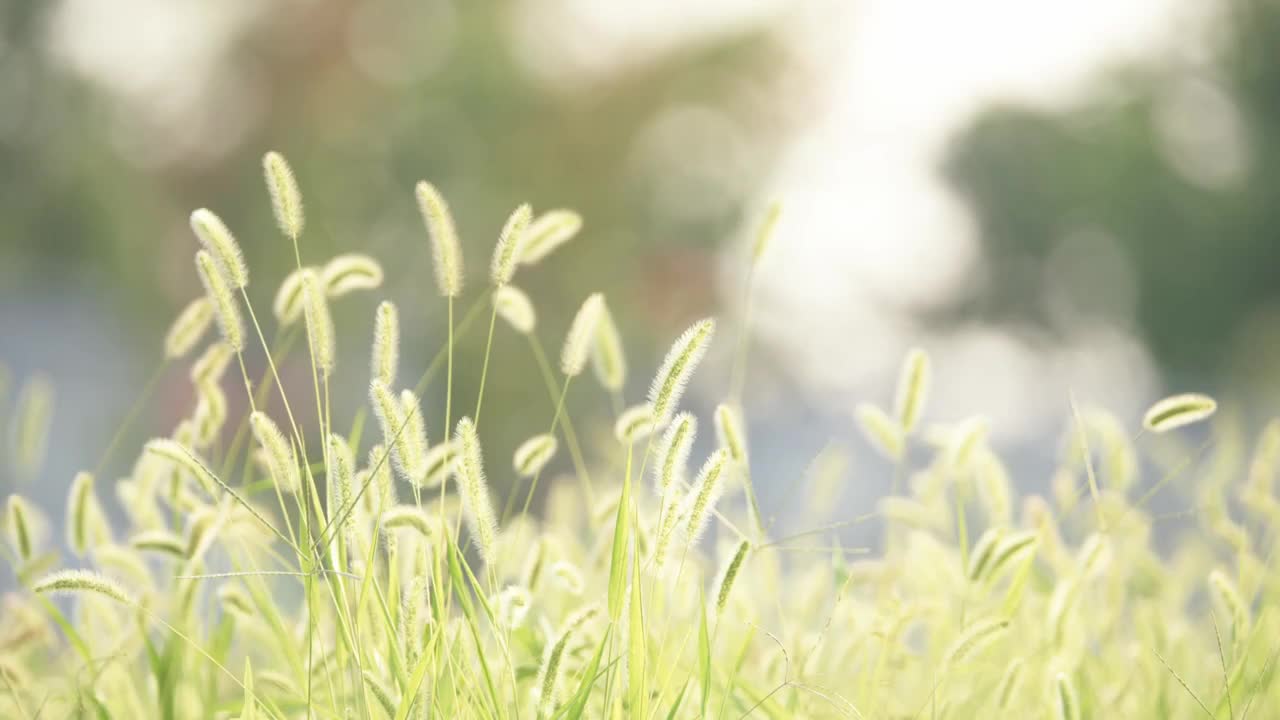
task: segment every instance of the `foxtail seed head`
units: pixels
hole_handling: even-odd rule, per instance
[[[642,403],[626,409],[620,414],[615,423],[614,432],[616,439],[623,444],[630,444],[635,443],[649,436],[654,431],[654,421],[652,409],[648,403]]]
[[[697,430],[697,418],[690,413],[684,412],[675,417],[662,436],[657,453],[658,462],[655,466],[654,483],[658,495],[665,498],[670,489],[685,471]]]
[[[530,438],[521,444],[514,453],[513,464],[515,471],[522,477],[532,477],[538,474],[554,456],[558,446],[558,442],[555,436],[550,434],[541,434]]]
[[[896,461],[901,459],[905,448],[905,442],[900,425],[894,421],[878,407],[871,404],[865,403],[859,405],[854,412],[855,418],[866,439],[889,459]]]
[[[304,316],[312,359],[323,378],[331,375],[335,362],[335,332],[332,319],[324,292],[322,281],[317,273],[312,270],[303,273],[302,282]]]
[[[746,441],[740,414],[735,406],[723,402],[715,411],[715,422],[718,441],[720,446],[728,450],[731,458],[737,463],[746,464],[748,456]]]
[[[648,399],[653,408],[655,425],[659,427],[665,426],[679,403],[690,377],[706,353],[715,330],[715,319],[707,318],[696,323],[685,331],[676,341],[668,352],[651,386]]]
[[[187,354],[201,339],[213,321],[214,313],[213,305],[208,297],[200,297],[188,304],[178,315],[166,334],[164,345],[164,352],[166,359],[175,359]]]
[[[517,266],[519,249],[532,218],[532,210],[528,204],[521,204],[511,215],[502,229],[491,263],[490,277],[494,286],[503,286],[510,283]]]
[[[311,266],[290,272],[281,283],[273,299],[273,312],[278,321],[283,325],[291,325],[302,315],[304,307],[303,278],[309,273],[313,273],[317,270]]]
[[[686,525],[685,529],[691,544],[696,542],[705,528],[711,512],[723,490],[724,478],[730,458],[727,450],[721,448],[713,452],[703,465],[685,502],[686,508],[681,514],[685,517]]]
[[[928,396],[931,380],[929,356],[922,350],[918,348],[911,350],[907,355],[900,374],[895,402],[895,413],[904,433],[910,433],[917,426]]]
[[[1217,405],[1215,400],[1207,395],[1195,393],[1186,393],[1165,398],[1156,403],[1144,414],[1143,423],[1144,427],[1152,432],[1161,433],[1207,419],[1216,411]]]
[[[484,473],[481,448],[475,426],[470,418],[464,417],[458,422],[456,435],[459,451],[459,480],[463,502],[463,510],[477,547],[487,563],[492,561],[494,556],[497,524]]]
[[[453,218],[443,197],[433,185],[425,181],[420,181],[415,188],[415,195],[431,240],[435,276],[439,292],[443,297],[455,297],[461,292],[463,284],[463,275],[462,254]]]
[[[222,269],[219,264],[208,251],[202,250],[196,253],[196,263],[199,276],[208,296],[213,304],[217,321],[224,341],[237,353],[244,350],[244,328],[238,305]]]
[[[237,288],[244,288],[248,282],[248,269],[237,241],[219,217],[208,209],[201,208],[193,212],[190,217],[191,228],[203,246],[213,257],[224,273],[228,283]]]
[[[592,342],[603,310],[603,295],[595,292],[585,300],[575,316],[566,337],[561,356],[561,370],[567,377],[574,377],[581,373],[587,361]]]
[[[326,297],[335,298],[357,290],[375,289],[381,286],[383,279],[383,269],[377,261],[365,254],[349,253],[334,257],[325,265],[320,274]]]
[[[775,233],[777,225],[782,213],[782,204],[781,200],[774,200],[768,207],[756,236],[752,251],[752,264],[758,264],[766,251]]]
[[[378,381],[389,387],[393,386],[396,378],[398,366],[400,337],[398,310],[395,304],[389,301],[383,301],[376,310],[374,336],[371,367],[373,379]]]
[[[568,210],[559,209],[548,211],[532,221],[524,234],[518,250],[518,262],[524,265],[535,265],[556,249],[574,237],[582,228],[582,218],[578,213]]]
[[[498,314],[519,333],[529,335],[534,330],[536,323],[536,314],[531,302],[525,293],[512,285],[503,285],[494,293],[492,301]]]
[[[263,156],[264,179],[271,199],[274,216],[281,231],[288,238],[296,240],[300,237],[304,228],[304,211],[300,192],[294,174],[284,157],[279,152],[271,151]]]
[[[621,391],[626,380],[627,366],[621,336],[613,317],[606,304],[602,303],[601,315],[599,319],[591,352],[591,359],[594,372],[602,386],[613,391]]]
[[[715,609],[718,614],[724,612],[734,582],[741,569],[750,549],[750,543],[746,540],[742,540],[731,558],[722,571],[717,586]]]
[[[300,489],[301,480],[295,450],[274,422],[264,412],[256,411],[250,415],[250,425],[256,439],[266,452],[269,475],[282,492],[293,493]]]
[[[99,573],[83,570],[65,570],[51,573],[32,584],[32,592],[44,595],[70,595],[82,593],[94,593],[125,604],[131,604],[132,600],[127,592],[116,582]]]

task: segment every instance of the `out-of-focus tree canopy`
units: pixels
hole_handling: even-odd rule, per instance
[[[1118,68],[1106,75],[1090,98],[1068,109],[1045,111],[1006,106],[989,109],[955,139],[945,170],[975,212],[985,256],[985,273],[974,279],[967,304],[954,311],[1058,328],[1093,315],[1134,328],[1173,382],[1203,382],[1206,377],[1224,378],[1275,394],[1280,356],[1280,119],[1280,8],[1268,3],[1236,2],[1224,17],[1214,50],[1172,57],[1156,66]]]

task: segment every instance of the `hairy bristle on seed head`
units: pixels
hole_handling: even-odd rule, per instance
[[[675,416],[663,435],[658,445],[654,476],[655,488],[659,495],[665,498],[669,491],[681,477],[685,470],[697,431],[697,418],[686,411]]]
[[[281,154],[271,150],[265,154],[262,161],[265,181],[272,203],[273,214],[282,233],[290,239],[297,240],[302,234],[304,227],[304,210],[301,196],[295,176],[290,166]]]
[[[931,381],[929,357],[923,350],[916,348],[908,353],[900,373],[895,403],[895,411],[898,421],[904,432],[909,433],[918,425],[929,390]]]
[[[238,304],[222,268],[207,251],[201,250],[196,255],[196,265],[200,279],[213,305],[218,325],[224,341],[236,352],[242,352],[244,348],[244,328]]]
[[[304,306],[303,279],[307,273],[314,273],[317,269],[310,267],[296,269],[289,273],[282,282],[273,299],[273,314],[282,325],[291,325],[303,314]]]
[[[373,378],[388,387],[393,385],[397,374],[399,354],[400,336],[398,310],[395,304],[389,301],[382,301],[376,311],[371,368]]]
[[[516,472],[522,477],[532,477],[538,474],[555,455],[558,445],[556,437],[550,434],[541,434],[532,437],[523,442],[516,450],[513,457],[513,466]]]
[[[591,359],[595,376],[605,388],[616,392],[622,390],[626,380],[627,366],[620,333],[613,317],[606,304],[602,303],[602,308],[591,350]]]
[[[295,450],[274,422],[264,412],[256,411],[250,415],[250,425],[255,438],[266,452],[268,463],[268,471],[273,481],[282,492],[293,493],[299,489],[301,481]]]
[[[331,315],[323,287],[323,283],[318,274],[313,271],[304,273],[302,279],[303,303],[304,316],[312,361],[323,377],[328,377],[334,369],[336,349],[335,344],[335,331]]]
[[[174,359],[186,355],[202,338],[214,319],[214,306],[208,297],[200,297],[189,303],[177,316],[166,334],[164,345],[164,354],[167,359]]]
[[[630,444],[638,442],[649,436],[654,428],[654,420],[652,408],[648,403],[641,403],[624,410],[617,418],[614,429],[615,438],[624,444]]]
[[[532,218],[532,210],[528,204],[522,204],[511,214],[503,228],[493,254],[490,271],[491,282],[496,286],[502,286],[509,283],[514,275],[517,265],[519,249]]]
[[[320,273],[325,295],[330,298],[336,298],[357,290],[375,289],[381,286],[383,279],[383,269],[377,261],[367,255],[355,253],[346,253],[333,258],[324,266]]]
[[[430,183],[421,180],[415,188],[415,195],[430,238],[435,276],[439,293],[445,297],[455,297],[461,292],[463,284],[463,270],[461,249],[453,219],[448,206],[440,192]]]
[[[577,213],[569,210],[557,209],[544,213],[531,222],[524,234],[518,250],[518,259],[521,264],[534,265],[572,238],[579,232],[582,226],[582,217]]]
[[[715,421],[717,436],[720,446],[728,450],[732,459],[738,463],[746,463],[748,458],[746,438],[740,414],[736,406],[727,403],[723,403],[716,408],[715,415]]]
[[[32,584],[32,591],[38,594],[69,594],[92,593],[97,594],[129,605],[132,601],[128,593],[116,582],[99,573],[83,570],[62,570],[43,577]]]
[[[248,269],[239,245],[233,235],[219,217],[211,211],[202,208],[191,213],[190,222],[191,228],[205,249],[210,253],[225,275],[228,282],[236,288],[244,288],[248,283]]]
[[[731,590],[750,549],[750,543],[746,540],[742,540],[734,553],[726,564],[721,572],[716,591],[715,609],[717,613],[723,613],[727,604]]]
[[[1197,393],[1186,393],[1165,398],[1155,404],[1144,414],[1143,424],[1146,429],[1158,434],[1204,420],[1213,415],[1217,407],[1216,401],[1212,397]]]
[[[708,318],[695,323],[680,336],[669,350],[652,383],[648,398],[653,409],[656,427],[665,426],[678,405],[690,378],[707,351],[715,330],[715,320]]]
[[[691,543],[696,542],[705,528],[716,503],[723,490],[727,466],[730,460],[727,450],[722,448],[715,451],[703,465],[685,502],[685,508],[681,514],[685,519],[685,529]]]
[[[604,300],[602,294],[594,293],[585,300],[575,316],[566,337],[561,354],[561,370],[566,376],[573,377],[581,373],[585,366],[597,326],[602,312]]]
[[[536,314],[532,304],[527,295],[519,289],[511,285],[504,285],[495,291],[492,301],[498,314],[518,332],[528,335],[536,328]]]
[[[464,417],[457,424],[456,439],[459,450],[459,468],[458,477],[463,503],[464,514],[478,549],[487,562],[492,562],[494,557],[497,523],[484,472],[481,447],[475,426],[471,419]]]

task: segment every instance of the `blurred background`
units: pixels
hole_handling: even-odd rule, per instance
[[[372,254],[388,270],[384,289],[338,300],[339,362],[335,417],[350,418],[366,396],[373,309],[383,295],[400,303],[405,335],[402,376],[415,378],[445,340],[444,307],[434,293],[427,242],[410,190],[417,179],[431,179],[452,202],[471,272],[464,307],[479,294],[492,245],[513,206],[576,208],[586,220],[579,237],[517,280],[539,306],[541,339],[555,353],[574,310],[588,293],[603,289],[623,331],[631,369],[627,399],[639,401],[666,346],[693,319],[714,313],[724,320],[716,351],[700,372],[687,403],[705,416],[726,395],[752,236],[771,198],[786,202],[775,240],[757,271],[751,358],[745,403],[762,502],[781,511],[815,454],[832,443],[851,452],[845,503],[858,508],[888,488],[890,471],[858,437],[849,413],[860,400],[889,406],[902,354],[916,344],[932,352],[937,376],[928,418],[946,422],[986,412],[996,444],[1012,453],[1023,485],[1044,486],[1068,415],[1068,395],[1113,409],[1133,428],[1145,406],[1166,391],[1209,390],[1253,420],[1276,410],[1280,392],[1280,114],[1280,4],[1266,0],[1078,2],[876,0],[512,1],[0,0],[0,364],[0,418],[10,414],[22,386],[43,371],[57,389],[50,449],[41,470],[25,482],[4,463],[0,492],[18,485],[55,513],[73,472],[93,466],[159,364],[163,334],[175,314],[199,292],[187,214],[204,205],[219,213],[241,240],[253,273],[249,292],[262,317],[294,256],[274,227],[258,164],[264,150],[280,149],[296,169],[308,210],[302,259],[317,264],[344,250]],[[486,394],[486,446],[498,485],[517,442],[545,428],[553,409],[524,342],[500,328]],[[193,399],[185,368],[166,368],[101,481],[125,474],[140,443],[190,414]],[[478,387],[483,327],[462,339],[454,395],[468,408]],[[583,381],[569,397],[578,426],[612,427],[612,406],[598,387]],[[283,370],[301,402],[309,396],[307,369],[296,354]],[[443,383],[428,387],[430,407],[442,407]],[[262,353],[248,355],[251,372],[262,372]],[[233,414],[244,404],[229,383]]]

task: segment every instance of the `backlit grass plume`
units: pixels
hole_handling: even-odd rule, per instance
[[[586,299],[575,316],[564,341],[561,356],[561,370],[566,376],[573,377],[581,373],[586,364],[600,319],[603,312],[604,304],[603,295],[595,292]]]
[[[432,242],[394,260],[407,269],[431,256],[438,287],[391,298],[376,259],[357,253],[315,258],[298,242],[290,267],[259,283],[264,296],[278,283],[271,312],[256,312],[234,242],[211,213],[193,218],[202,242],[189,304],[164,337],[161,394],[140,393],[136,411],[99,434],[118,434],[99,459],[61,436],[51,381],[34,373],[0,414],[7,441],[0,472],[25,484],[4,503],[0,558],[9,575],[0,613],[0,718],[375,718],[379,719],[798,718],[1225,718],[1280,718],[1280,681],[1272,639],[1280,635],[1280,595],[1272,560],[1280,513],[1280,418],[1248,426],[1236,410],[1211,423],[1218,402],[1199,393],[1166,397],[1140,418],[1069,404],[1055,452],[1025,453],[1012,463],[979,406],[935,424],[925,422],[932,362],[914,350],[878,404],[856,402],[854,423],[789,427],[788,397],[745,393],[750,312],[742,312],[730,378],[693,377],[716,332],[712,319],[697,322],[674,341],[646,394],[631,395],[620,318],[644,315],[591,294],[574,316],[535,317],[533,300],[509,283],[520,264],[573,261],[582,219],[570,210],[507,217],[484,287],[465,292],[457,232],[438,192],[424,184],[417,193]],[[291,242],[304,231],[297,183],[283,158],[270,152],[263,162],[276,222]],[[328,304],[357,291],[370,297],[352,330],[369,363],[336,364],[337,332]],[[484,449],[510,460],[485,467],[478,420],[488,372],[510,373],[523,413],[487,412]],[[413,338],[433,352],[400,354],[400,307],[447,331]],[[489,348],[496,359],[454,376],[454,352]],[[145,446],[128,448],[136,418],[168,418]],[[690,382],[705,384],[700,399],[728,390],[718,407],[681,401]],[[758,263],[778,212],[769,210],[747,263]],[[96,468],[73,476],[43,465],[49,449],[58,451],[57,465]],[[589,362],[601,383],[567,392]],[[480,392],[461,404],[452,390],[479,380]],[[568,326],[558,363],[544,349]],[[471,319],[487,310],[489,333],[477,336]],[[860,455],[847,446],[860,433],[872,449]],[[34,499],[54,497],[59,513],[42,512]],[[10,375],[0,368],[0,400],[9,399]],[[699,422],[715,429],[714,439],[697,438]],[[520,336],[495,333],[498,316]]]
[[[461,248],[451,212],[443,197],[433,185],[422,180],[416,186],[415,193],[420,211],[427,229],[430,239],[436,283],[440,294],[446,297],[455,297],[461,292],[463,285],[463,264]]]
[[[273,214],[282,233],[287,237],[296,241],[302,234],[304,227],[304,213],[301,195],[295,176],[290,166],[280,153],[272,151],[265,154],[262,161],[265,182],[271,199]]]
[[[237,300],[234,295],[222,268],[207,251],[201,250],[196,254],[196,263],[198,274],[207,294],[213,305],[215,314],[222,338],[233,351],[242,352],[245,346],[244,325]]]
[[[690,377],[706,353],[715,330],[715,322],[711,319],[705,319],[693,325],[679,337],[668,352],[653,381],[648,397],[657,426],[665,426],[679,403]]]
[[[491,561],[494,556],[497,531],[497,521],[484,472],[481,448],[475,427],[470,418],[464,418],[458,422],[456,434],[459,456],[459,471],[458,475],[465,516],[475,542],[482,556]]]

